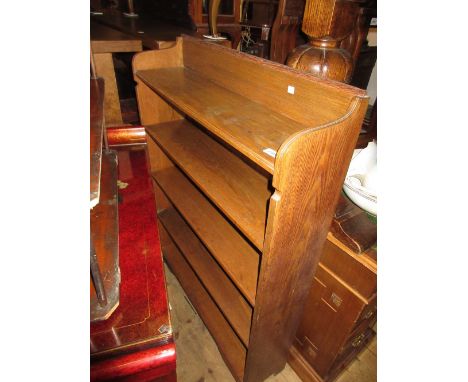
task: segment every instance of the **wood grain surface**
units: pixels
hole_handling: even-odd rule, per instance
[[[147,127],[147,132],[171,159],[208,197],[255,245],[260,251],[263,247],[267,205],[272,192],[269,188],[269,178],[262,175],[234,154],[186,120],[182,120]]]
[[[231,325],[245,346],[248,346],[252,313],[252,308],[230,280],[205,248],[201,242],[194,234],[189,227],[174,209],[170,209],[159,212],[158,217],[180,250],[186,260],[190,265],[208,292]]]
[[[214,257],[244,295],[252,306],[255,302],[256,291],[259,263],[259,255],[209,202],[177,169],[173,168],[153,173],[153,176],[157,183],[176,207]],[[162,196],[158,200],[158,204],[162,204]]]
[[[95,53],[107,53],[136,52],[144,50],[140,39],[107,26],[92,21],[91,19],[90,28],[91,50]]]
[[[163,226],[160,226],[161,241],[163,254],[169,266],[180,282],[191,302],[197,307],[197,311],[215,340],[217,344],[222,356],[234,377],[238,381],[242,381],[243,378],[246,349],[216,305],[178,249]]]
[[[265,169],[271,173],[274,166],[274,157],[265,153],[264,149],[278,150],[281,144],[287,137],[296,132],[302,130],[304,126],[265,107],[212,82],[209,78],[200,75],[196,72],[186,68],[166,68],[156,70],[138,71],[136,76],[163,98],[185,113],[190,115],[197,121]],[[266,118],[269,124],[265,124]],[[197,94],[196,98],[192,94]]]
[[[356,98],[346,116],[334,124],[304,131],[291,138],[283,144],[277,158],[273,183],[276,191],[270,204],[265,241],[265,247],[263,252],[257,291],[257,296],[251,332],[250,344],[246,365],[246,380],[261,381],[273,373],[279,372],[283,366],[296,332],[315,269],[318,263],[347,169],[346,165],[350,161],[367,105],[367,99]],[[261,349],[269,349],[268,354]],[[287,287],[278,288],[278,284]]]

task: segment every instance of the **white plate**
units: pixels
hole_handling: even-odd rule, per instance
[[[344,182],[343,189],[346,195],[356,204],[361,208],[373,215],[377,216],[377,196],[376,192],[377,188],[377,159],[376,161],[377,145],[371,141],[365,149],[355,150]]]

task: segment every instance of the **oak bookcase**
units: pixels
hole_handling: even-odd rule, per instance
[[[328,229],[367,106],[367,96],[362,90],[343,84],[316,78],[281,65],[251,56],[205,41],[183,35],[172,48],[139,53],[134,56],[133,67],[140,117],[147,134],[147,147],[155,191],[162,251],[166,260],[214,338],[227,365],[237,381],[261,381],[282,370],[285,365]]]

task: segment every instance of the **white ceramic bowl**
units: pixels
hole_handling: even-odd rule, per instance
[[[344,192],[350,199],[350,200],[370,214],[377,216],[377,196],[376,192],[377,188],[377,164],[376,157],[377,145],[371,141],[365,149],[355,150],[345,180],[343,187]]]
[[[371,197],[358,189],[353,188],[345,183],[343,189],[345,193],[351,200],[354,203],[367,212],[377,217],[377,199]]]

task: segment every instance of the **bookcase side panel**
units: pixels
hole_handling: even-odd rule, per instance
[[[279,373],[285,365],[302,313],[303,308],[329,227],[339,194],[367,106],[367,98],[356,98],[351,106],[349,113],[334,124],[326,127],[307,130],[285,142],[277,155],[273,183],[276,190],[270,201],[264,249],[261,264],[245,374],[245,381],[252,382],[264,381],[269,375]]]
[[[139,79],[136,73],[141,70],[165,68],[170,67],[180,67],[183,65],[182,48],[182,40],[178,39],[176,45],[168,49],[154,50],[142,52],[135,55],[132,61],[132,67],[134,75],[134,79],[137,83],[136,88],[137,101],[141,123],[146,126],[158,123],[171,121],[183,118],[181,114],[172,107]]]

